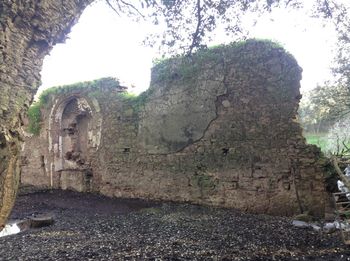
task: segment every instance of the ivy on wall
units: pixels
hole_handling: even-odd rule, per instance
[[[199,72],[208,62],[224,64],[224,60],[227,55],[234,57],[237,62],[243,66],[250,66],[247,63],[268,57],[272,50],[283,49],[283,47],[277,43],[267,40],[249,39],[251,40],[236,42],[226,45],[220,45],[201,50],[194,54],[189,56],[179,56],[168,59],[160,60],[156,61],[152,71],[152,86],[144,92],[139,95],[134,95],[124,91],[116,94],[116,99],[120,99],[124,102],[129,103],[137,113],[145,104],[156,88],[162,86],[166,87],[168,83],[174,80],[187,81],[196,80],[193,76],[198,74]],[[54,98],[60,95],[81,91],[86,92],[88,96],[103,99],[103,95],[108,95],[108,99],[113,94],[100,91],[105,88],[110,88],[121,87],[119,81],[112,77],[98,79],[93,81],[81,82],[69,85],[53,87],[43,91],[38,100],[32,104],[28,111],[29,125],[27,130],[34,135],[39,135],[42,118],[41,110],[51,104]],[[263,52],[252,53],[249,46],[264,43]]]
[[[111,88],[120,87],[119,81],[114,78],[108,77],[91,81],[81,82],[76,83],[69,85],[60,86],[54,87],[44,90],[36,101],[29,107],[28,114],[28,118],[29,122],[28,126],[27,131],[35,135],[39,135],[42,121],[42,117],[41,110],[48,107],[52,104],[53,99],[58,96],[65,94],[83,90],[89,92],[97,92],[103,88]]]

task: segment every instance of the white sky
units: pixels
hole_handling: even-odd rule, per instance
[[[156,52],[150,48],[140,45],[149,29],[148,24],[131,22],[130,19],[118,17],[102,0],[90,6],[85,10],[78,23],[73,28],[65,44],[57,44],[50,54],[45,58],[42,73],[42,85],[41,89],[49,87],[111,76],[119,79],[127,86],[137,86],[129,91],[138,93],[148,88],[150,79],[150,69],[152,65],[152,59],[156,57]],[[302,92],[316,87],[316,83],[321,83],[331,77],[329,68],[333,58],[331,50],[335,39],[335,34],[330,28],[324,28],[311,19],[300,16],[296,11],[281,10],[267,16],[250,31],[252,37],[273,39],[284,45],[287,51],[294,55],[303,69]],[[230,41],[221,37],[216,39],[214,44]],[[306,23],[309,30],[302,30]]]

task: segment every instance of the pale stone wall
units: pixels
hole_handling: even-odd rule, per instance
[[[98,149],[89,151],[91,173],[89,189],[110,196],[185,201],[218,206],[232,207],[251,212],[285,215],[292,215],[300,211],[297,199],[298,193],[302,208],[316,215],[323,215],[325,195],[320,151],[316,147],[305,144],[301,129],[296,120],[298,104],[300,98],[299,87],[301,69],[293,57],[271,43],[251,40],[245,43],[200,53],[192,57],[167,61],[153,68],[151,87],[141,99],[128,99],[118,93],[122,91],[119,87],[102,89],[97,92],[79,90],[79,95],[90,104],[97,102],[101,115],[96,118],[93,112],[91,121],[101,119],[101,141]],[[29,139],[31,152],[24,150],[26,163],[23,169],[22,182],[37,185],[50,185],[47,172],[35,172],[39,165],[34,155],[48,155],[48,161],[55,164],[55,157],[44,149],[49,147],[48,140],[44,143],[42,137]],[[87,180],[80,174],[72,178],[72,169],[67,168],[70,178],[62,179],[62,171],[54,166],[51,175],[53,187],[69,188],[69,182],[76,183],[75,189],[87,191],[83,184]],[[45,118],[43,124],[57,139],[60,135],[59,126],[47,128],[50,121]],[[54,98],[60,100],[68,98],[74,94],[64,94],[67,96]],[[57,106],[57,102],[53,102],[53,111]],[[43,113],[48,115],[50,110]]]

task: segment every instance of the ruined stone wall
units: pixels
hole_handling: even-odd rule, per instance
[[[0,220],[0,229],[4,223],[13,205],[19,176],[18,156],[20,144],[22,139],[21,134],[22,119],[40,82],[40,74],[43,58],[51,49],[53,45],[64,40],[71,27],[79,17],[81,13],[92,0],[66,0],[62,1],[48,0],[30,0],[26,1],[16,0],[0,1],[0,88],[1,92],[0,101]]]
[[[201,52],[193,56],[165,61],[153,68],[151,88],[138,98],[130,98],[120,93],[121,89],[106,89],[93,92],[80,90],[79,95],[91,103],[93,98],[98,103],[102,120],[100,145],[97,150],[91,152],[91,181],[89,189],[110,196],[185,201],[211,205],[237,208],[251,212],[287,215],[298,213],[301,208],[319,216],[323,213],[324,201],[323,171],[320,162],[320,152],[316,147],[305,144],[301,129],[296,120],[298,104],[300,98],[299,87],[301,69],[295,60],[281,48],[269,42],[251,41]],[[41,132],[41,138],[30,138],[24,151],[27,162],[22,175],[22,182],[39,185],[50,184],[44,171],[34,172],[41,167],[34,155],[47,155],[41,146],[51,147]],[[53,187],[62,187],[61,170],[52,168]],[[49,121],[44,120],[44,126],[50,133]],[[53,158],[47,160],[57,164]]]

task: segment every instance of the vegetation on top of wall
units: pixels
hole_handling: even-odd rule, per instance
[[[106,88],[116,87],[120,86],[120,84],[118,80],[114,78],[110,77],[105,77],[107,78],[102,78],[91,81],[80,82],[68,85],[58,86],[47,89],[43,91],[39,97],[38,103],[42,105],[47,105],[50,101],[50,97],[52,97],[66,93],[71,93],[75,91],[84,90],[98,91],[99,89]]]
[[[152,70],[152,79],[150,88],[139,95],[135,95],[125,92],[115,94],[124,101],[132,106],[135,111],[139,111],[144,105],[155,90],[152,85],[159,82],[164,83],[175,80],[184,80],[189,81],[197,79],[193,76],[199,73],[206,66],[211,66],[219,64],[224,65],[226,56],[233,58],[239,63],[240,61],[244,65],[249,61],[254,62],[259,59],[269,57],[270,52],[277,49],[285,51],[281,45],[269,40],[250,39],[246,41],[234,42],[227,45],[220,45],[201,50],[190,56],[177,56],[169,59],[157,60]],[[99,79],[93,81],[79,82],[74,84],[54,87],[48,89],[42,92],[37,101],[28,110],[29,124],[28,131],[36,135],[40,133],[41,116],[40,109],[47,106],[51,103],[55,96],[76,91],[85,90],[89,91],[89,96],[93,97],[97,97],[105,95],[100,90],[104,88],[116,87],[120,86],[119,81],[113,78],[108,77]],[[259,52],[251,52],[252,48],[258,48]]]
[[[145,91],[141,93],[138,95],[126,92],[118,93],[118,97],[120,98],[125,102],[131,105],[136,112],[137,112],[144,106],[151,95],[154,91],[152,88],[150,88]]]
[[[179,79],[188,81],[193,78],[193,75],[198,73],[202,70],[204,66],[208,65],[208,61],[214,65],[224,63],[224,59],[228,56],[233,57],[239,62],[245,63],[249,60],[254,62],[264,57],[269,57],[270,52],[277,49],[282,50],[289,55],[284,49],[282,45],[271,40],[259,39],[250,39],[245,41],[234,42],[227,45],[219,45],[200,50],[194,54],[189,56],[177,56],[172,58],[159,60],[154,60],[154,66],[152,70],[152,83],[165,82]],[[252,47],[258,47],[259,52],[251,52]]]
[[[29,107],[28,112],[28,117],[29,123],[27,131],[35,135],[39,135],[40,131],[42,118],[41,115],[41,109],[48,106],[51,102],[54,97],[60,95],[67,93],[71,93],[75,91],[83,90],[92,91],[98,91],[103,88],[114,88],[120,86],[120,84],[118,80],[114,78],[110,77],[98,79],[92,81],[88,81],[75,83],[70,85],[66,85],[53,87],[45,90],[41,93],[37,101],[36,101]]]

